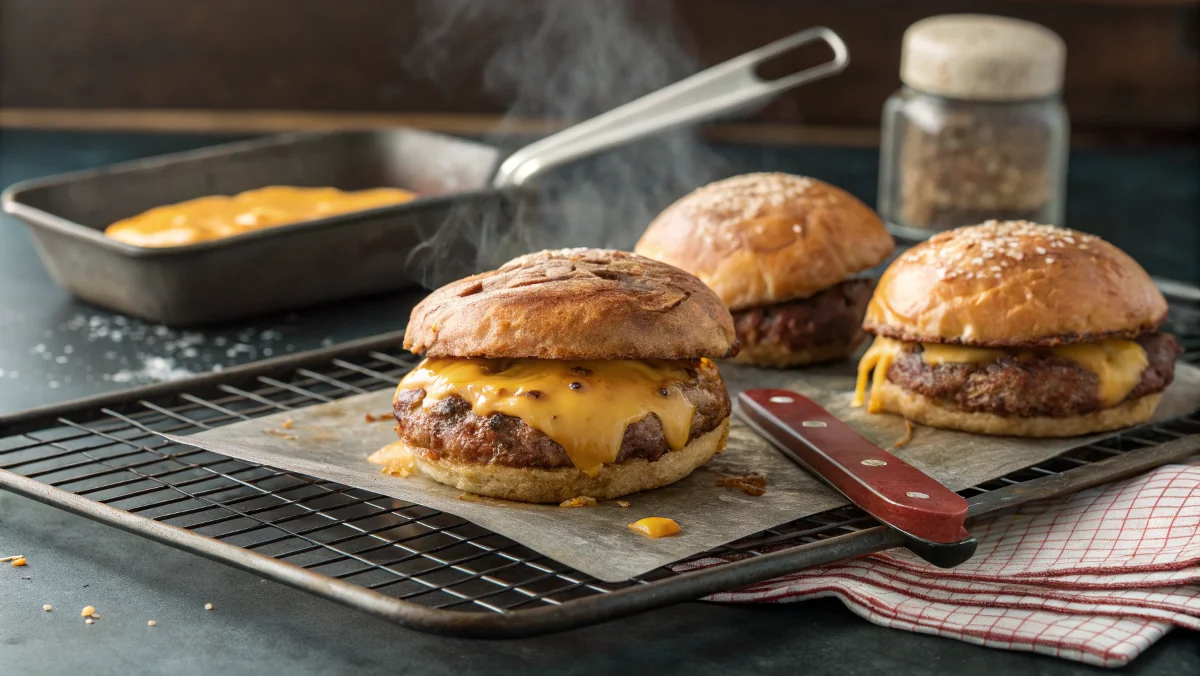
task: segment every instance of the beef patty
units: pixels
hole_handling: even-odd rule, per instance
[[[426,393],[422,388],[400,392],[394,403],[397,434],[402,442],[436,460],[442,458],[465,463],[544,468],[569,467],[574,465],[563,448],[544,433],[531,427],[518,417],[495,413],[482,417],[476,414],[469,403],[457,395],[448,396],[426,407],[423,403]],[[731,405],[724,383],[715,367],[700,367],[697,363],[692,380],[680,382],[683,395],[695,406],[688,441],[714,429],[730,415]],[[616,463],[637,457],[655,462],[669,450],[660,420],[654,413],[626,427]]]
[[[789,350],[799,350],[821,346],[846,344],[848,354],[862,338],[861,324],[875,284],[871,279],[853,279],[826,289],[810,297],[772,305],[751,308],[734,312],[733,316],[738,340],[743,345],[762,345],[779,346]]]
[[[1005,357],[985,365],[965,364],[929,365],[922,359],[920,344],[911,344],[909,349],[897,356],[887,373],[887,379],[908,391],[920,394],[945,406],[968,412],[988,413],[1003,416],[1063,418],[1087,414],[1106,408],[1099,398],[1099,380],[1097,375],[1074,362],[1045,351]],[[1146,352],[1148,363],[1138,383],[1127,396],[1127,400],[1162,391],[1173,381],[1174,363],[1181,350],[1171,334],[1155,333],[1136,339]]]

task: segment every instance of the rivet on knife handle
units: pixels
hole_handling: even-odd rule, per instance
[[[914,467],[872,443],[814,402],[794,392],[774,389],[755,389],[741,393],[738,398],[743,417],[771,443],[819,476],[861,508],[884,523],[911,536],[934,543],[958,543],[969,537],[964,525],[967,512],[967,501]]]

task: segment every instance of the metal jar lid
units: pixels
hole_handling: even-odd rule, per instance
[[[960,14],[930,17],[914,23],[904,34],[900,71],[902,82],[915,89],[951,98],[994,101],[1042,98],[1056,93],[1061,89],[1066,50],[1062,39],[1054,32],[1035,23],[1011,18],[985,15]]]

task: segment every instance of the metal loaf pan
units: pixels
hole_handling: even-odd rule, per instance
[[[44,264],[59,284],[84,300],[128,314],[175,326],[208,324],[419,285],[410,273],[412,252],[458,210],[508,210],[516,193],[492,191],[488,183],[500,154],[494,147],[442,135],[407,129],[279,135],[16,183],[1,197],[4,210],[28,224]],[[391,186],[417,191],[422,197],[409,203],[335,216],[187,246],[164,248],[135,247],[102,235],[108,224],[154,207],[213,194],[230,194],[274,184],[351,189]],[[469,235],[456,245],[469,249]]]

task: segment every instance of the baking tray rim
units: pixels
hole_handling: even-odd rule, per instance
[[[18,181],[0,192],[0,209],[24,222],[29,228],[41,228],[84,240],[130,258],[161,258],[236,247],[245,243],[272,237],[282,237],[340,226],[381,217],[440,208],[454,202],[472,200],[497,194],[495,188],[485,187],[416,198],[397,205],[383,206],[261,229],[197,243],[164,247],[141,247],[105,236],[101,230],[78,223],[22,202],[22,194],[32,190],[63,185],[99,176],[137,172],[219,156],[246,152],[307,140],[346,134],[367,133],[394,130],[398,128],[349,128],[333,131],[289,132],[216,144],[195,149],[157,155]],[[406,132],[442,138],[486,148],[494,148],[488,144],[420,129],[403,127]]]
[[[0,488],[167,545],[271,579],[414,630],[465,638],[509,639],[556,633],[703,597],[815,566],[860,556],[904,545],[903,535],[881,524],[711,567],[676,574],[672,576],[571,600],[560,605],[498,612],[467,612],[428,607],[393,597],[179,527],[124,511],[0,468]],[[171,394],[281,370],[298,368],[313,362],[328,362],[344,356],[398,345],[405,332],[394,331],[315,350],[276,357],[186,379],[150,384],[0,415],[0,436],[20,433],[22,423],[55,418],[73,411],[91,410]],[[1149,468],[1194,454],[1200,447],[1200,434],[1192,434],[1047,476],[999,488],[968,499],[969,518],[1031,500],[1077,491],[1134,475]]]

